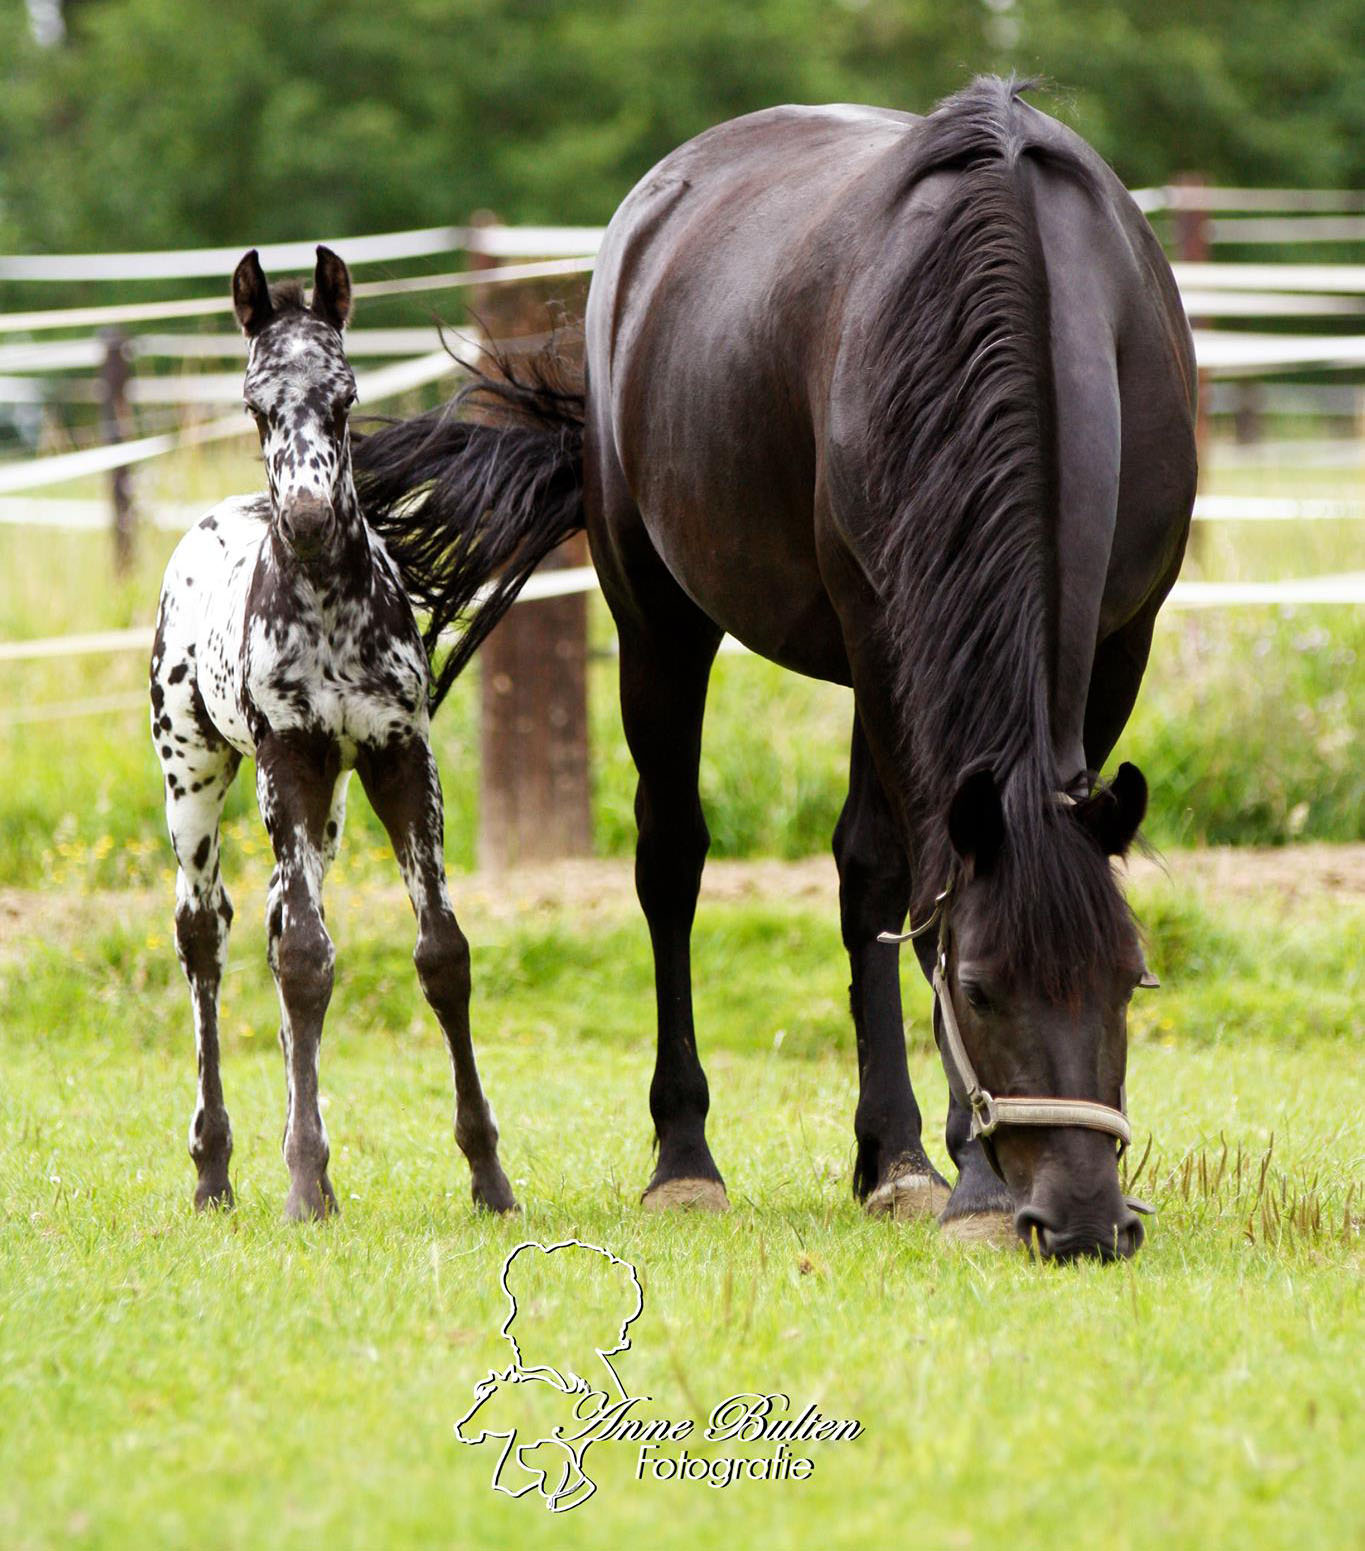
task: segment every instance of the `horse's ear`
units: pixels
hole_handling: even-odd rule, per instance
[[[268,283],[260,263],[257,250],[252,248],[240,261],[233,275],[232,288],[235,315],[246,336],[251,339],[267,325],[273,313]]]
[[[317,248],[317,263],[315,272],[311,308],[314,314],[338,330],[343,330],[351,317],[352,299],[351,279],[347,267],[340,257],[320,244]]]
[[[1139,769],[1133,764],[1125,762],[1120,765],[1112,782],[1107,786],[1099,788],[1076,809],[1077,816],[1106,855],[1122,856],[1131,844],[1146,812],[1148,793],[1147,783]]]
[[[994,865],[1005,840],[1005,820],[999,790],[992,769],[982,767],[963,777],[950,805],[948,816],[948,834],[954,849],[963,861],[970,861],[977,875],[989,873]]]

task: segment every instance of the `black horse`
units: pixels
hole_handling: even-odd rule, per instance
[[[1137,933],[1111,869],[1143,818],[1147,787],[1132,765],[1096,785],[1139,691],[1156,614],[1180,567],[1195,488],[1195,371],[1190,336],[1170,270],[1148,225],[1110,169],[1077,136],[1023,102],[1016,83],[984,78],[924,117],[860,107],[777,108],[720,125],[674,152],[636,186],[609,226],[590,288],[583,390],[541,364],[473,384],[474,422],[447,409],[376,432],[356,452],[362,499],[436,631],[472,605],[471,626],[437,682],[442,693],[541,558],[583,525],[619,634],[623,725],[639,772],[637,881],[657,964],[658,1056],[650,1097],[659,1153],[646,1204],[725,1206],[724,1186],[703,1132],[709,1097],[692,1030],[689,937],[708,838],[696,784],[708,671],[724,631],[790,669],[854,687],[850,792],[834,838],[860,1075],[853,1188],[873,1211],[941,1212],[944,1224],[1012,1223],[1048,1257],[1132,1254],[1143,1233],[1118,1184],[1128,997],[1146,975]],[[952,1090],[946,1145],[960,1173],[952,1194],[927,1157],[906,1065],[896,947],[881,940],[908,915],[938,995],[936,1024]]]

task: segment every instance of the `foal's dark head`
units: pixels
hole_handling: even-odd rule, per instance
[[[1110,859],[1128,850],[1146,808],[1146,783],[1135,767],[1124,764],[1113,782],[1077,804],[1025,781],[1000,788],[992,771],[979,769],[962,781],[948,813],[948,835],[955,857],[955,876],[945,908],[944,980],[964,1046],[981,1087],[996,1098],[1083,1100],[1121,1110],[1125,1074],[1127,1005],[1134,989],[1148,978],[1137,930],[1113,874]],[[1142,1243],[1142,1227],[1119,1189],[1116,1136],[1083,1124],[1002,1124],[982,1144],[1014,1198],[1017,1231],[1049,1258],[1130,1256]],[[961,1086],[948,1059],[949,1081]]]
[[[250,344],[244,388],[245,407],[257,424],[269,485],[273,523],[279,537],[305,566],[321,560],[333,549],[342,520],[355,506],[348,437],[348,414],[356,398],[356,381],[346,358],[341,335],[351,312],[351,280],[345,264],[331,250],[318,246],[311,307],[305,305],[302,289],[295,281],[269,286],[255,250],[246,253],[233,275],[234,312]]]

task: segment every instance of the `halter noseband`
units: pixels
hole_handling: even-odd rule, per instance
[[[919,937],[938,923],[939,931],[937,953],[932,979],[937,1017],[934,1025],[943,1031],[938,1043],[951,1086],[956,1086],[971,1112],[970,1136],[980,1140],[992,1169],[1004,1179],[991,1137],[1001,1125],[1038,1126],[1072,1126],[1098,1130],[1115,1136],[1120,1158],[1131,1141],[1131,1127],[1124,1111],[1124,1092],[1120,1089],[1120,1109],[1093,1101],[1052,1097],[996,1097],[983,1088],[964,1045],[947,983],[948,926],[946,906],[952,890],[951,883],[936,897],[932,913],[923,923],[903,933],[879,933],[878,942],[896,944]]]

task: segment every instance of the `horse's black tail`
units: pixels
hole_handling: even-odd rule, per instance
[[[384,541],[414,605],[430,612],[423,639],[433,663],[432,712],[512,602],[537,566],[560,542],[583,528],[582,469],[584,397],[581,373],[550,347],[520,361],[492,352],[492,374],[466,366],[472,379],[448,404],[408,420],[390,423],[353,438],[351,461],[365,519]],[[437,669],[434,655],[443,630],[463,617],[465,630]]]

